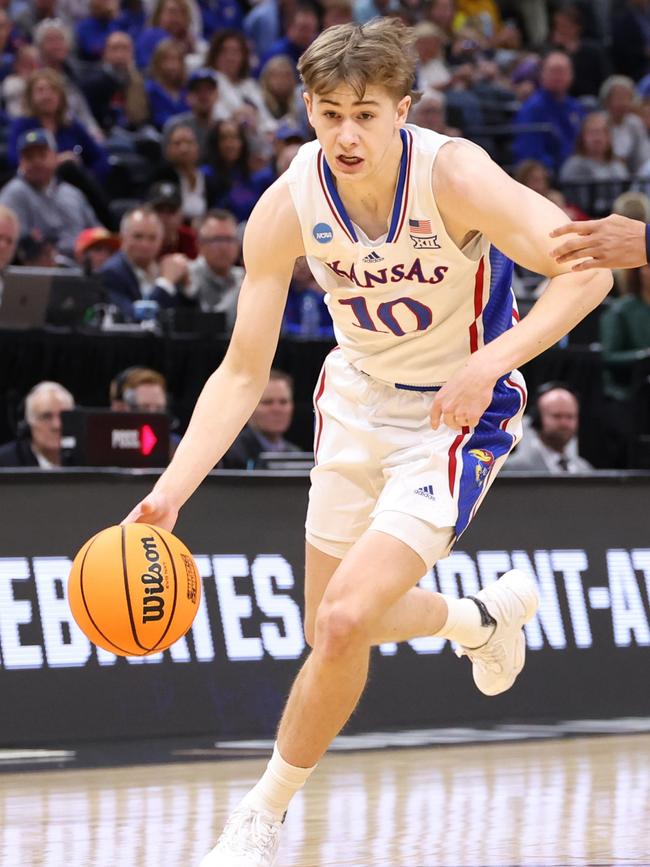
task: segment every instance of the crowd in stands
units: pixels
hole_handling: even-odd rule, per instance
[[[0,4],[0,274],[8,264],[77,267],[100,278],[118,318],[128,322],[143,318],[143,300],[155,307],[220,313],[230,331],[244,274],[240,242],[245,223],[261,194],[288,166],[300,145],[311,138],[296,69],[299,56],[324,27],[349,22],[365,23],[376,15],[398,16],[415,27],[420,98],[409,119],[423,127],[476,141],[522,183],[556,202],[571,219],[598,218],[616,211],[649,220],[650,208],[650,0],[313,0],[3,0]],[[601,342],[608,368],[605,392],[614,400],[633,400],[628,367],[646,356],[650,345],[650,294],[647,267],[619,279],[594,342]],[[304,260],[297,262],[285,315],[284,334],[331,339],[332,327],[322,295]],[[518,268],[515,292],[525,303],[539,294],[542,279]]]

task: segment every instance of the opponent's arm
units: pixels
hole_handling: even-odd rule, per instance
[[[265,193],[250,216],[245,233],[243,248],[246,273],[239,296],[235,328],[224,360],[207,381],[198,399],[187,431],[180,443],[169,466],[158,480],[151,494],[130,513],[126,521],[149,521],[171,529],[180,508],[227,450],[252,414],[268,382],[269,373],[276,348],[289,284],[296,257],[304,253],[298,219],[285,181],[279,181]]]
[[[578,259],[584,260],[572,265],[572,271],[580,271],[600,267],[623,269],[641,267],[650,260],[650,225],[618,214],[613,214],[600,220],[577,221],[560,226],[551,232],[551,237],[556,238],[569,234],[573,236],[553,249],[552,254],[558,263],[574,262]]]
[[[553,203],[513,180],[482,151],[466,143],[451,143],[442,148],[437,158],[434,176],[434,194],[449,233],[458,243],[473,230],[483,232],[499,250],[528,269],[552,278],[543,294],[526,317],[514,328],[507,331],[472,355],[439,392],[434,403],[432,422],[436,428],[441,418],[453,427],[476,424],[489,404],[494,384],[499,377],[528,361],[553,345],[602,301],[612,286],[611,272],[599,268],[575,274],[568,265],[557,263],[552,256],[550,232],[566,220],[565,214]]]

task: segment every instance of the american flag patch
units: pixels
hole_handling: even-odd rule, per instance
[[[413,219],[409,219],[409,233],[414,236],[427,237],[432,235],[432,225],[430,219],[423,220]]]

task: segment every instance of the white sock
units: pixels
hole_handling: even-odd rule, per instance
[[[448,606],[448,614],[446,622],[436,635],[449,639],[469,648],[476,648],[486,643],[494,630],[494,625],[485,626],[482,622],[481,611],[473,600],[466,598],[457,599],[457,598],[442,594]]]
[[[280,754],[276,743],[274,747],[273,754],[262,777],[244,799],[247,804],[255,809],[273,813],[278,819],[282,818],[288,807],[290,800],[304,785],[316,766],[309,768],[303,768],[292,766],[285,761]]]

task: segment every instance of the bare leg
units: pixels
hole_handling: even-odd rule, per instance
[[[432,635],[439,631],[447,620],[447,603],[439,593],[412,586],[385,612],[372,624],[371,645],[377,645],[386,642],[399,642],[418,637]],[[320,551],[308,543],[306,547],[306,578],[305,597],[306,603],[305,632],[308,644],[313,647],[316,615],[321,601],[329,583],[342,561]],[[374,539],[383,534],[373,534]],[[378,568],[383,571],[383,564]]]
[[[278,746],[283,759],[293,766],[307,768],[315,765],[344,725],[357,704],[367,678],[369,653],[373,634],[380,619],[419,579],[426,570],[422,560],[411,548],[389,535],[370,531],[363,535],[341,562],[326,587],[315,618],[313,650],[294,683],[279,727]],[[441,619],[444,623],[444,614],[441,608]]]

